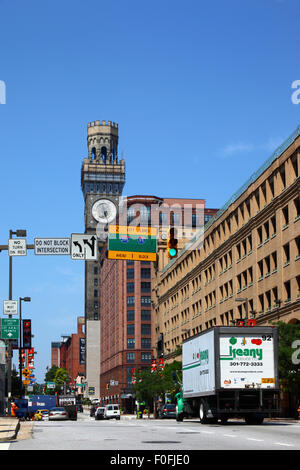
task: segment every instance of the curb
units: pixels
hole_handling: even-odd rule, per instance
[[[17,438],[18,433],[20,429],[20,421],[19,419],[14,429],[10,429],[3,431],[1,431],[0,438],[0,442],[5,442],[9,441],[14,440]],[[7,425],[11,428],[13,428],[13,425]]]

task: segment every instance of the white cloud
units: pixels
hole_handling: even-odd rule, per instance
[[[284,140],[277,138],[271,138],[264,143],[260,144],[255,144],[247,142],[238,142],[226,145],[224,148],[219,151],[220,158],[228,158],[236,155],[237,154],[239,155],[247,153],[247,154],[253,152],[258,151],[273,152]]]

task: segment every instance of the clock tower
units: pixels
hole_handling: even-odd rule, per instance
[[[88,148],[88,157],[83,160],[81,171],[81,186],[83,194],[85,207],[84,220],[86,234],[97,234],[98,252],[103,245],[108,224],[114,222],[118,212],[119,201],[125,182],[125,161],[118,158],[118,124],[110,121],[95,121],[88,124],[87,140]],[[85,261],[85,323],[86,345],[86,396],[90,398],[100,398],[100,310],[101,294],[99,284],[100,265],[98,261]]]

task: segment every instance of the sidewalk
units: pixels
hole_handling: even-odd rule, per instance
[[[20,428],[20,423],[19,419],[12,417],[0,417],[0,442],[5,442],[16,439]]]

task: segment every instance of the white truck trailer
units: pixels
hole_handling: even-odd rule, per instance
[[[214,327],[183,342],[182,349],[182,390],[177,396],[176,421],[181,421],[186,417],[199,417],[202,424],[220,421],[224,423],[231,417],[244,418],[248,424],[261,424],[266,416],[279,415],[280,411],[280,396],[278,379],[277,340],[277,327],[253,326],[255,327]]]

